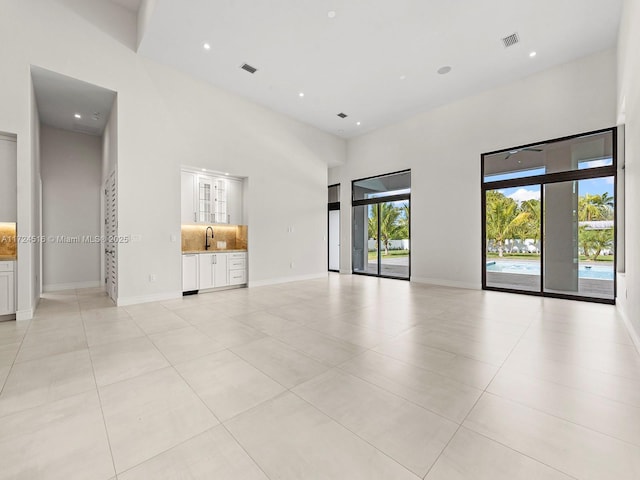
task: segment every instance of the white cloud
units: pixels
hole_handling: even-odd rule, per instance
[[[524,201],[533,199],[538,200],[540,199],[540,190],[528,190],[524,188],[517,189],[517,191],[507,197],[514,199],[519,204]]]
[[[614,183],[614,177],[607,177],[605,180],[607,185],[613,185]]]

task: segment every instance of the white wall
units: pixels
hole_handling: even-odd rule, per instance
[[[82,241],[82,236],[99,237],[101,233],[102,151],[102,141],[100,137],[66,131],[43,125],[41,129],[41,173],[43,185],[43,234],[47,240],[43,245],[43,282],[45,291],[93,287],[101,285],[101,244]],[[57,237],[81,237],[80,243],[68,243]]]
[[[103,24],[94,21],[89,8],[95,3],[97,13],[110,3],[99,0],[83,0],[80,15],[69,7],[79,3],[68,0],[0,0],[0,45],[11,46],[0,50],[0,73],[3,83],[0,93],[0,130],[18,134],[18,227],[20,236],[31,234],[33,229],[33,171],[29,161],[32,148],[29,142],[21,143],[20,137],[31,138],[29,64],[35,65],[116,91],[118,95],[118,146],[119,234],[135,235],[140,240],[119,247],[119,299],[124,303],[172,297],[180,293],[180,241],[171,242],[172,235],[180,239],[180,164],[192,165],[249,177],[248,211],[249,225],[249,272],[252,283],[263,283],[324,274],[326,270],[326,161],[343,162],[346,157],[346,145],[343,140],[283,116],[139,56]],[[35,277],[30,266],[19,264],[18,307],[27,310],[33,305],[32,294]],[[22,243],[18,253],[20,257],[31,258],[33,246]],[[157,282],[149,282],[149,273],[155,273]],[[295,227],[292,233],[287,232],[288,225]]]
[[[625,123],[625,225],[626,234],[625,275],[619,275],[618,292],[619,302],[634,334],[636,345],[640,350],[640,252],[637,246],[640,245],[640,88],[640,60],[637,47],[640,43],[640,0],[625,0],[623,10],[618,49],[618,107],[619,121]]]
[[[348,145],[348,162],[344,165],[330,170],[328,184],[341,183],[342,220],[341,271],[351,272],[351,215],[350,182],[354,179],[407,169],[412,171],[411,214],[412,280],[471,288],[481,288],[481,224],[480,157],[482,153],[593,130],[615,125],[616,56],[614,51],[607,51],[563,65],[524,79],[418,115],[408,120],[351,140]]]
[[[42,193],[41,170],[41,147],[40,143],[41,137],[40,121],[35,94],[30,75],[29,77],[30,103],[30,110],[31,166],[31,221],[30,230],[35,237],[42,237]],[[18,272],[18,289],[24,284],[24,280],[31,280],[31,305],[27,311],[18,310],[17,315],[18,319],[31,316],[38,304],[42,288],[42,251],[40,243],[35,243],[29,252],[31,257],[30,268],[31,275],[25,279],[21,278]],[[19,253],[18,264],[18,271],[24,271],[22,263],[23,259]],[[19,223],[18,234],[22,230]]]

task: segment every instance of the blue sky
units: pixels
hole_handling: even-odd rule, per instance
[[[600,195],[606,192],[613,198],[614,192],[614,177],[605,177],[596,179],[582,180],[578,182],[578,194],[581,196],[587,193]],[[531,186],[509,188],[498,190],[504,195],[515,200],[519,203],[531,199],[540,199],[540,187],[536,185]],[[499,175],[491,175],[491,181],[497,181],[505,179],[512,179],[544,174],[546,169],[544,168],[522,171],[511,172]],[[606,159],[595,160],[579,163],[579,170],[610,165],[612,164],[612,158],[604,158]]]
[[[599,195],[605,192],[607,192],[612,198],[614,193],[613,177],[606,177],[596,179],[582,180],[578,182],[578,194],[581,196],[586,193]],[[536,185],[531,186],[519,187],[498,190],[506,196],[519,202],[531,199],[540,199],[540,187]]]

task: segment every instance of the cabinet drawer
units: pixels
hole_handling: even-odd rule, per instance
[[[247,262],[243,259],[238,259],[230,258],[228,262],[229,268],[231,270],[245,269],[246,263]]]
[[[245,260],[246,258],[247,253],[245,252],[237,252],[235,253],[230,253],[229,256],[230,259],[241,259]]]
[[[14,271],[14,268],[13,263],[15,262],[9,261],[1,261],[0,264],[0,272],[10,272]]]
[[[235,285],[242,284],[246,283],[246,271],[244,270],[231,270],[229,273],[229,281],[230,285]]]

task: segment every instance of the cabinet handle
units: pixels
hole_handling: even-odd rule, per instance
[[[194,211],[194,222],[197,222],[197,212]]]

